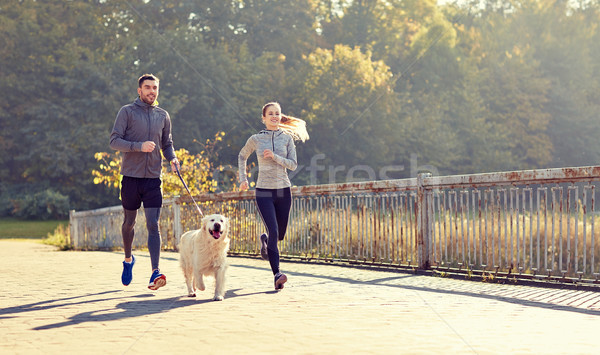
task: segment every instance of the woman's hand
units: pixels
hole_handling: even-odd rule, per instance
[[[266,159],[271,158],[269,159],[273,159],[274,158],[274,154],[273,151],[269,150],[270,149],[265,149],[263,152],[263,157]]]
[[[243,191],[244,191],[248,190],[249,186],[247,181],[243,181],[245,182],[240,183],[240,190]]]

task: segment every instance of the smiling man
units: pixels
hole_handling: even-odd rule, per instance
[[[160,272],[159,266],[161,239],[158,223],[162,204],[161,173],[162,169],[162,158],[160,150],[162,150],[164,157],[170,161],[173,171],[179,168],[179,163],[175,155],[171,132],[171,120],[168,112],[158,106],[159,79],[152,74],[144,74],[138,80],[138,97],[133,103],[123,106],[118,113],[110,137],[110,147],[123,153],[121,168],[122,181],[121,186],[121,199],[124,212],[124,221],[122,227],[122,234],[125,257],[123,263],[122,282],[125,286],[129,285],[132,279],[132,270],[135,263],[135,258],[132,254],[132,245],[134,237],[134,228],[137,212],[143,202],[148,233],[148,248],[151,259],[152,273],[148,287],[154,291],[166,284],[166,276]]]

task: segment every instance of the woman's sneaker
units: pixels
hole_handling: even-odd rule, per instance
[[[262,259],[264,260],[268,260],[268,253],[267,246],[268,238],[266,234],[262,234],[260,237],[261,245],[261,251],[260,249]]]
[[[284,288],[284,284],[287,280],[287,276],[284,274],[280,272],[279,272],[275,275],[274,279],[275,289],[278,290],[282,289]]]
[[[122,283],[124,286],[128,286],[132,280],[132,269],[135,263],[135,258],[132,254],[132,258],[131,262],[129,262],[123,261]]]
[[[151,276],[148,288],[152,290],[157,290],[157,289],[166,285],[166,276],[160,273],[160,272],[158,269],[154,270],[152,276]]]

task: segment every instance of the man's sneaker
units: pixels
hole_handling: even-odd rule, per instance
[[[262,259],[264,260],[268,260],[268,255],[267,244],[268,238],[266,234],[262,234],[260,237],[261,245],[261,251],[260,249]]]
[[[157,289],[166,285],[166,276],[160,273],[160,272],[158,269],[154,270],[152,276],[151,276],[148,288],[152,290],[157,290]]]
[[[122,283],[125,286],[129,285],[132,280],[132,269],[135,263],[135,258],[132,254],[132,258],[131,262],[129,262],[123,261]]]
[[[275,289],[278,290],[282,289],[284,288],[284,284],[287,280],[287,276],[284,274],[280,272],[279,272],[275,275],[274,279]]]

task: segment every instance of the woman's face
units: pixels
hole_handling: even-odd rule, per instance
[[[281,121],[281,111],[279,105],[268,105],[264,112],[263,120],[268,130],[277,130]]]

